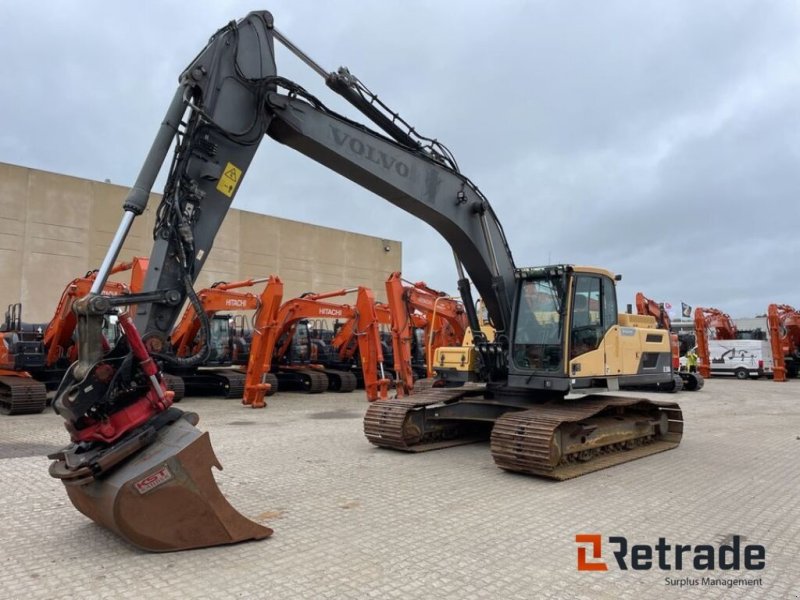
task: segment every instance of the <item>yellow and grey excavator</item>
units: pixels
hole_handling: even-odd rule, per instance
[[[237,514],[217,489],[210,468],[218,464],[206,433],[198,432],[196,416],[173,407],[160,370],[165,363],[189,366],[204,359],[205,348],[186,358],[169,355],[169,336],[185,299],[203,315],[193,284],[211,250],[215,235],[265,135],[302,153],[431,225],[452,246],[463,300],[473,338],[472,384],[431,390],[409,397],[373,403],[366,412],[364,430],[369,441],[379,446],[413,451],[439,448],[491,435],[491,453],[501,468],[563,479],[674,447],[681,439],[682,419],[678,405],[593,392],[617,390],[621,381],[648,383],[672,378],[667,331],[640,328],[618,313],[614,275],[605,270],[561,265],[517,268],[498,217],[479,189],[461,172],[451,153],[440,142],[421,136],[345,68],[328,73],[275,29],[271,13],[259,10],[218,30],[180,77],[178,87],[135,184],[124,203],[122,219],[90,293],[75,305],[79,318],[79,360],[71,366],[57,392],[54,408],[65,419],[72,443],[55,455],[49,472],[63,481],[72,502],[80,511],[138,546],[151,550],[177,550],[267,537],[272,531]],[[153,248],[143,292],[125,297],[105,297],[100,293],[134,219],[145,210],[150,190],[173,142],[175,146],[155,227]],[[273,51],[276,39],[324,78],[327,85],[362,112],[377,130],[338,115],[297,84],[277,74]],[[108,354],[96,342],[103,315],[112,306],[136,304],[136,319],[123,312],[119,321],[125,335]],[[496,335],[490,340],[481,329],[470,286],[475,285]]]

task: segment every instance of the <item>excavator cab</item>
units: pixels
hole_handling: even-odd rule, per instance
[[[297,322],[293,330],[288,331],[287,334],[292,336],[288,351],[281,359],[281,361],[291,365],[307,365],[312,361],[311,352],[311,344],[309,328],[309,324],[307,320],[302,320]]]
[[[44,356],[43,333],[46,324],[26,323],[22,321],[22,303],[10,304],[5,315],[5,319],[0,329],[0,334],[5,347],[2,361],[0,361],[0,369],[23,371],[30,369],[40,368],[44,366]]]
[[[512,328],[509,377],[514,386],[542,389],[560,393],[601,389],[616,390],[620,384],[641,385],[672,382],[670,338],[668,332],[655,328],[650,319],[618,312],[615,282],[622,278],[604,269],[564,265],[517,269],[518,284]]]
[[[210,353],[205,365],[208,366],[230,366],[232,362],[233,332],[231,320],[229,315],[214,315],[210,321],[210,326],[211,336],[207,343],[210,345]]]

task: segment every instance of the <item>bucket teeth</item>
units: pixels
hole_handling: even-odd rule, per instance
[[[135,546],[150,551],[173,551],[235,543],[241,541],[267,538],[273,531],[248,519],[236,511],[223,496],[214,479],[211,467],[222,468],[212,449],[208,433],[199,431],[183,418],[160,429],[153,442],[105,476],[93,477],[77,472],[75,478],[63,477],[63,458],[51,464],[51,475],[59,472],[72,504],[91,520],[115,532]]]

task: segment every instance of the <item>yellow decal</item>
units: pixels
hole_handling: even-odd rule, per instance
[[[233,194],[242,175],[242,171],[232,163],[228,162],[216,187],[219,192],[230,198]]]

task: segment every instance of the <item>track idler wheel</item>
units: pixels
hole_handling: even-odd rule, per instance
[[[222,468],[211,446],[208,433],[202,432],[182,418],[159,429],[154,441],[107,474],[96,476],[87,468],[69,471],[64,460],[57,460],[50,466],[50,474],[62,480],[73,505],[91,520],[113,531],[135,546],[150,551],[162,552],[207,547],[265,538],[272,534],[272,530],[248,519],[236,511],[223,496],[214,479],[211,467]]]

